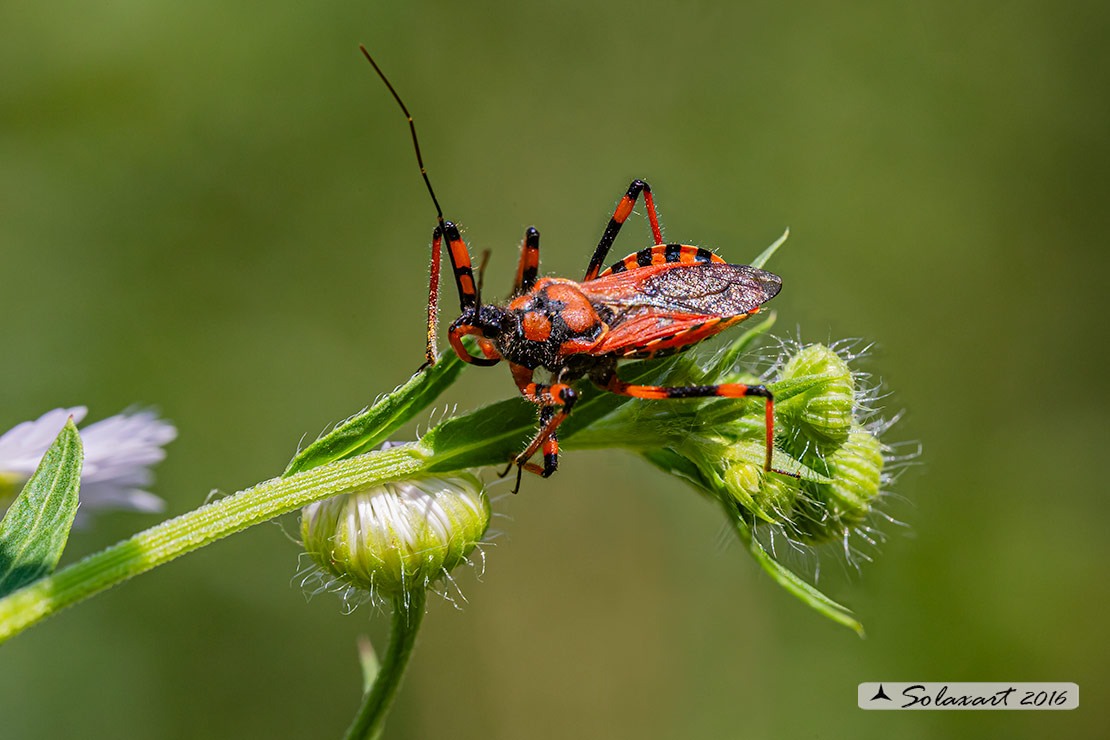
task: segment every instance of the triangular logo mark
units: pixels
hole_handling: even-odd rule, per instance
[[[880,684],[878,691],[872,698],[871,701],[882,699],[889,701],[893,701],[890,697],[886,695],[882,684]]]

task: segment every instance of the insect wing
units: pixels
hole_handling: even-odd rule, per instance
[[[720,263],[655,265],[610,275],[580,284],[588,298],[609,317],[609,331],[593,351],[601,354],[638,355],[685,347],[719,332],[757,312],[761,304],[773,298],[781,288],[781,279],[772,273],[757,268]]]
[[[723,263],[671,264],[654,265],[607,276],[579,284],[580,288],[591,302],[610,308],[618,316],[633,316],[643,312],[667,312],[703,315],[707,317],[727,317],[746,314],[777,295],[781,288],[781,278],[774,274],[757,268]]]
[[[625,320],[611,328],[596,346],[591,348],[591,352],[600,355],[616,355],[620,357],[647,357],[667,354],[682,350],[747,318],[750,313],[727,318],[653,313],[645,313]]]

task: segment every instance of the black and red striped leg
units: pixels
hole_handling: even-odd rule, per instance
[[[614,214],[606,228],[592,257],[583,281],[593,280],[598,275],[620,229],[630,214],[639,195],[643,194],[655,245],[662,243],[662,235],[650,187],[646,182],[638,179],[632,182],[616,208]]]
[[[481,331],[470,324],[478,312],[480,299],[479,290],[476,286],[469,252],[459,233],[458,228],[448,220],[433,230],[432,250],[433,250],[428,308],[428,340],[425,367],[435,362],[437,316],[438,312],[439,258],[440,245],[445,240],[460,300],[460,309],[463,315],[452,324],[448,333],[449,342],[460,358],[473,364],[494,365],[501,359],[491,342],[483,337]],[[485,358],[472,357],[461,343],[462,337],[469,334],[480,336],[479,343]]]
[[[477,305],[479,298],[477,293],[469,251],[463,241],[456,225],[452,222],[446,221],[442,227],[437,227],[433,233],[433,242],[436,243],[436,235],[441,233],[446,239],[448,252],[453,270],[454,279],[457,287],[460,299],[460,311]]]
[[[532,381],[534,371],[519,365],[511,364],[513,376],[523,396],[529,400],[541,405],[539,417],[540,429],[526,449],[514,457],[502,475],[506,475],[513,465],[518,467],[517,479],[513,494],[519,490],[522,472],[526,470],[546,478],[553,474],[558,466],[558,447],[557,428],[569,414],[578,396],[572,387],[563,383],[539,384]],[[528,461],[542,446],[544,461],[542,467]]]
[[[529,227],[526,231],[522,244],[520,257],[511,295],[515,297],[529,292],[534,286],[538,277],[539,255],[539,231],[533,227]]]
[[[479,299],[475,285],[469,252],[455,224],[447,220],[434,228],[432,238],[427,324],[426,362],[420,370],[435,363],[436,357],[438,310],[438,297],[441,259],[440,250],[445,237],[454,278],[459,293],[461,310],[476,306]],[[449,337],[453,346],[458,338],[452,333]]]
[[[515,458],[504,471],[503,475],[508,473],[512,466],[517,465],[517,476],[512,493],[518,493],[521,483],[522,475],[525,470],[545,478],[553,474],[558,469],[558,454],[559,450],[557,424],[555,424],[542,444],[542,450],[544,461],[542,466],[530,462],[518,463]],[[555,415],[554,406],[542,406],[539,415],[539,424],[541,431],[547,428],[553,420]]]
[[[611,392],[636,398],[653,399],[672,399],[718,397],[759,397],[765,399],[765,423],[766,427],[765,446],[766,452],[764,470],[800,478],[799,474],[780,470],[772,467],[774,432],[774,398],[772,392],[763,385],[749,385],[737,383],[730,383],[715,385],[687,386],[677,386],[673,387],[629,384],[621,381],[615,372],[602,382],[594,381],[601,387]]]

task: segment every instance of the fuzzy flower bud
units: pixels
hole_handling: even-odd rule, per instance
[[[738,537],[760,565],[776,582],[821,614],[862,634],[862,626],[847,608],[829,598],[776,559],[774,548],[776,537],[784,537],[795,545],[841,542],[847,556],[868,556],[850,541],[874,544],[878,540],[871,519],[885,516],[877,509],[883,486],[892,480],[891,470],[915,456],[894,457],[879,437],[894,422],[878,420],[869,405],[877,396],[877,389],[858,382],[862,376],[850,366],[860,355],[851,351],[852,343],[802,345],[782,342],[782,353],[769,371],[760,376],[735,365],[749,338],[765,329],[766,323],[751,330],[699,372],[690,362],[677,368],[698,383],[761,383],[774,393],[775,445],[770,471],[765,470],[764,408],[750,399],[741,405],[726,399],[709,399],[686,411],[674,410],[666,427],[651,408],[632,416],[626,406],[602,420],[597,445],[614,438],[636,449],[652,464],[690,483],[697,490],[721,502]]]
[[[780,475],[767,476],[761,464],[749,462],[750,458],[746,459],[733,458],[726,458],[722,480],[725,490],[729,492],[743,508],[755,514],[764,521],[779,521],[790,516],[794,509],[800,490],[799,482],[795,479]]]
[[[490,505],[480,481],[473,474],[463,473],[445,477],[429,477],[384,483],[370,490],[338,496],[308,505],[302,510],[301,533],[305,549],[318,566],[337,581],[369,593],[373,598],[404,598],[415,590],[426,589],[466,560],[485,533],[491,518]]]
[[[779,381],[787,382],[805,379],[813,384],[807,390],[779,404],[778,415],[786,427],[804,443],[811,442],[820,447],[832,447],[845,441],[852,427],[855,402],[855,385],[849,365],[834,351],[824,344],[813,344],[801,348],[786,361],[779,375]]]
[[[815,542],[839,539],[847,531],[862,523],[870,512],[873,500],[879,495],[884,463],[882,446],[877,437],[865,430],[857,428],[850,433],[845,443],[823,457],[823,464],[815,466],[832,480],[828,483],[805,483],[806,494],[798,499],[797,516],[792,519],[793,531],[803,538]]]
[[[694,465],[697,473],[685,472],[687,478],[701,483],[704,489],[738,505],[741,514],[748,522],[774,525],[787,535],[814,544],[842,539],[869,517],[883,482],[884,447],[876,436],[877,425],[865,425],[867,391],[859,391],[846,351],[821,344],[789,346],[764,381],[775,393],[776,468],[799,473],[800,478],[764,471],[764,424],[760,406],[749,402],[742,416],[726,417],[729,407],[718,401],[707,403],[698,410],[698,428],[691,425],[685,435],[669,441],[668,447]],[[755,378],[738,377],[743,382],[755,382]]]

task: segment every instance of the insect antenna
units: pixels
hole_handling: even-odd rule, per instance
[[[423,162],[413,118],[399,95],[381,69],[374,60],[364,46],[360,45],[360,49],[386,86],[400,107],[407,119],[410,129],[415,152],[420,171],[437,212],[437,221],[442,230],[444,226],[444,217],[428,176]]]

